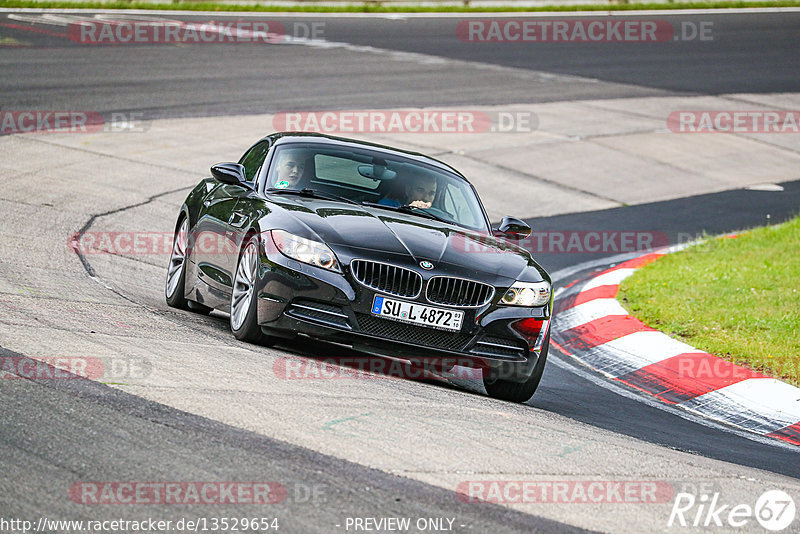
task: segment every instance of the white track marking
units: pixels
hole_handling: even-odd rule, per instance
[[[587,291],[594,288],[608,285],[617,286],[625,279],[633,274],[636,269],[630,268],[621,268],[619,269],[615,269],[611,271],[592,278],[587,284],[583,286],[582,291]]]
[[[642,331],[629,334],[597,346],[593,350],[601,351],[609,354],[611,359],[627,364],[630,368],[627,372],[633,371],[685,353],[703,353],[697,349],[657,331]],[[616,377],[626,373],[622,373],[611,375]]]
[[[249,39],[258,38],[266,38],[268,42],[276,43],[284,39],[285,35],[268,32],[258,32],[240,29],[233,27],[227,28],[210,23],[200,21],[196,22],[148,16],[143,16],[124,13],[120,14],[106,13],[95,14],[91,16],[63,15],[46,13],[41,15],[25,14],[12,14],[8,16],[9,19],[34,24],[45,24],[66,27],[73,25],[90,25],[94,23],[122,24],[127,23],[135,23],[139,26],[178,26],[187,30],[194,30],[209,34],[230,35]],[[286,44],[303,44],[301,39],[292,39],[293,43],[283,43]]]
[[[85,16],[82,17],[74,15],[65,15],[49,13],[46,13],[41,15],[17,14],[12,14],[8,15],[8,19],[35,24],[43,24],[59,26],[67,26],[72,23],[80,21],[84,21],[88,18]]]
[[[568,330],[587,323],[597,319],[611,315],[628,315],[627,311],[619,302],[616,298],[599,298],[578,305],[556,314],[555,321],[561,331]]]
[[[685,402],[681,406],[703,415],[734,424],[745,420],[756,421],[762,432],[768,433],[797,423],[800,419],[800,389],[776,379],[770,378],[750,378],[708,393]]]

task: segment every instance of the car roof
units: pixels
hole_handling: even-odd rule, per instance
[[[270,139],[276,146],[286,144],[298,142],[311,142],[356,148],[360,147],[363,148],[378,149],[389,154],[399,155],[413,160],[428,164],[446,171],[455,175],[468,182],[465,176],[453,167],[441,161],[417,152],[409,151],[375,143],[353,139],[333,136],[319,133],[307,132],[278,132],[269,135],[262,139]]]

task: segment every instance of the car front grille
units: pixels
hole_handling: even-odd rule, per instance
[[[484,283],[453,277],[436,276],[429,280],[426,292],[426,297],[429,302],[448,306],[469,307],[476,307],[483,306],[491,300],[494,294],[494,287]]]
[[[422,290],[422,279],[421,275],[412,270],[388,264],[364,260],[352,260],[351,265],[351,271],[355,279],[360,283],[372,289],[393,295],[409,298],[416,298]]]
[[[356,314],[359,325],[362,333],[369,334],[376,337],[418,345],[425,347],[456,351],[462,351],[471,339],[470,335],[433,329],[375,317],[367,314]]]

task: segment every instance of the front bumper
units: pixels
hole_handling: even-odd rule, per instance
[[[457,308],[465,312],[461,332],[452,332],[385,319],[370,314],[375,294],[437,307],[441,305],[425,301],[424,293],[415,299],[407,299],[375,291],[360,284],[352,277],[347,266],[343,266],[344,273],[337,273],[288,259],[277,251],[262,258],[258,289],[258,320],[265,334],[289,338],[299,333],[352,346],[353,348],[390,356],[419,361],[442,360],[455,361],[458,365],[482,368],[506,380],[522,382],[531,376],[544,349],[543,343],[549,327],[550,307],[524,308],[497,306],[493,302],[478,308]],[[525,337],[511,327],[511,323],[532,318],[542,326],[536,338]]]

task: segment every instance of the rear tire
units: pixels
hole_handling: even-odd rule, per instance
[[[165,296],[167,304],[172,307],[192,311],[206,316],[214,309],[207,306],[185,298],[186,263],[188,259],[188,219],[183,215],[178,224],[178,231],[174,238],[165,287]]]
[[[173,245],[168,267],[167,277],[165,285],[165,294],[166,302],[169,306],[180,309],[188,309],[188,302],[185,296],[185,285],[187,253],[188,233],[188,219],[183,215],[177,226],[178,230],[174,236]]]
[[[544,371],[547,355],[549,350],[550,334],[548,329],[539,358],[532,374],[525,382],[515,382],[501,379],[491,380],[491,375],[484,377],[484,385],[487,392],[491,397],[512,402],[523,403],[531,399],[538,387]]]
[[[259,240],[257,235],[252,235],[247,240],[239,255],[235,272],[231,296],[230,319],[231,330],[236,338],[241,341],[268,346],[272,345],[276,342],[276,338],[263,334],[258,322],[256,286],[260,261],[259,246]]]

